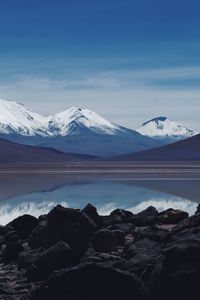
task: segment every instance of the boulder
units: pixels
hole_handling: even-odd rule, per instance
[[[99,252],[110,252],[113,250],[117,243],[117,239],[116,235],[113,231],[105,229],[102,229],[98,231],[94,234],[92,241],[92,244],[95,250]]]
[[[38,222],[38,221],[35,217],[28,215],[24,215],[15,219],[11,222],[6,225],[9,226],[10,226],[17,232],[21,239],[27,239],[28,237],[36,226],[37,226]]]
[[[176,225],[171,232],[170,236],[171,235],[172,235],[176,233],[185,229],[194,228],[200,226],[200,214],[194,214],[196,215],[192,215],[192,216],[185,219],[177,224]]]
[[[85,214],[76,209],[66,208],[58,204],[47,216],[47,220],[39,224],[35,229],[29,239],[29,244],[32,248],[36,248],[41,246],[47,248],[55,244],[60,241],[67,243],[71,247],[74,261],[78,261],[82,256],[87,248],[90,240],[92,236],[96,229],[96,226],[92,220]]]
[[[45,221],[41,221],[37,226],[32,232],[30,236],[29,235],[28,243],[31,248],[32,249],[36,249],[42,247],[46,248],[47,246],[47,222]]]
[[[85,206],[87,207],[85,207],[80,211],[85,214],[96,224],[97,228],[100,228],[102,225],[102,220],[98,213],[96,208],[91,204],[90,203]]]
[[[0,236],[6,236],[4,235],[9,234],[9,232],[13,231],[13,228],[12,227],[7,225],[8,226],[4,226],[0,225]]]
[[[8,244],[5,249],[3,253],[3,261],[6,263],[8,263],[12,261],[16,261],[18,258],[20,252],[24,251],[24,249],[23,245],[19,242],[14,242],[9,244]]]
[[[172,209],[168,209],[158,214],[157,221],[158,224],[176,224],[182,221],[187,218],[188,218],[189,214],[186,212],[179,210]]]
[[[7,244],[19,241],[20,240],[20,236],[18,235],[16,231],[12,230],[13,231],[9,231],[4,237],[4,242]]]
[[[147,238],[153,241],[161,242],[164,240],[168,233],[168,230],[163,229],[159,228],[156,226],[142,226],[135,228],[135,229],[132,233],[134,237],[135,241],[141,240],[142,239]]]
[[[140,280],[135,276],[128,273],[119,271],[109,267],[105,267],[95,264],[83,264],[71,269],[67,269],[56,272],[49,280],[46,285],[46,287],[35,292],[31,299],[34,300],[52,300],[56,299],[63,300],[67,299],[72,300],[86,300],[90,299],[101,300],[109,300],[113,299],[118,300],[130,299],[141,300],[146,300],[146,290]]]
[[[199,214],[200,212],[200,204],[198,204],[197,209],[195,213],[195,214]]]
[[[18,262],[17,260],[18,266],[19,271],[20,269],[29,270],[32,266],[34,263],[34,262],[41,252],[42,253],[45,249],[43,248],[39,248],[32,250],[28,249],[24,249],[26,250],[22,252],[19,254]]]
[[[40,253],[34,258],[33,263],[34,267],[33,278],[32,277],[32,272],[33,268],[31,268],[28,274],[29,279],[39,280],[43,280],[48,278],[53,271],[68,267],[72,265],[72,251],[70,247],[65,243],[61,241]]]
[[[109,227],[107,228],[114,230],[118,230],[123,231],[127,234],[132,232],[134,228],[134,226],[132,224],[128,223],[119,223],[121,224],[116,224],[112,225]]]
[[[129,220],[133,215],[133,213],[129,211],[122,209],[117,209],[113,211],[109,214],[112,216],[120,216],[124,222],[128,222]]]
[[[164,255],[162,257],[157,263],[151,275],[150,288],[151,298],[156,300],[161,299],[165,300],[169,299],[179,299],[183,300],[190,299],[196,300],[199,299],[200,266],[199,262],[200,260],[200,226],[196,227],[186,228],[180,231],[174,232],[166,241],[163,247],[162,251]],[[173,297],[171,296],[173,291]]]
[[[129,223],[130,222],[135,226],[141,226],[154,225],[156,222],[158,214],[158,212],[155,207],[151,206],[148,207],[148,208],[141,212],[133,216],[129,219]]]
[[[125,238],[126,232],[125,232],[121,230],[113,230],[111,231],[115,234],[116,238],[116,244],[119,245],[123,246],[125,242]]]
[[[139,241],[131,245],[124,249],[123,257],[124,257],[126,261],[125,260],[124,265],[126,265],[128,270],[140,276],[150,265],[155,264],[158,258],[161,254],[161,247],[159,243],[146,238],[144,239]]]

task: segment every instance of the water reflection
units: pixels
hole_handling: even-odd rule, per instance
[[[199,199],[200,192],[199,181],[191,181],[186,180],[182,181],[170,180],[165,181],[151,180],[130,180],[130,178],[120,178],[113,180],[106,178],[101,179],[76,177],[42,175],[18,176],[10,175],[0,177],[0,224],[5,224],[20,215],[25,213],[37,216],[47,213],[54,206],[59,203],[65,206],[70,207],[82,208],[89,202],[96,206],[101,214],[108,214],[114,209],[119,207],[136,212],[143,210],[150,205],[154,205],[158,210],[162,210],[171,207],[185,210],[192,214],[196,209]]]

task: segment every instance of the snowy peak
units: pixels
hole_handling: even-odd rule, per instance
[[[17,102],[13,102],[0,99],[0,133],[5,134],[17,134],[34,136],[35,135],[43,135],[43,131],[45,130],[46,122],[46,118],[34,112],[27,108],[22,104]]]
[[[34,137],[32,136],[48,137],[72,135],[76,135],[86,133],[110,134],[111,135],[116,134],[120,132],[124,132],[124,128],[121,127],[110,122],[103,118],[99,115],[92,111],[84,108],[76,107],[72,107],[62,112],[58,113],[53,116],[45,117],[34,112],[20,103],[3,100],[0,100],[0,135],[10,135],[14,136],[19,135],[26,137],[27,136]]]
[[[110,122],[103,118],[99,115],[92,111],[84,108],[76,107],[72,107],[67,110],[57,114],[50,119],[49,124],[49,130],[52,131],[56,131],[58,135],[76,134],[80,133],[80,129],[90,130],[90,131],[99,133],[112,134],[116,133],[120,128],[120,127]]]
[[[175,122],[164,116],[161,116],[154,118],[147,121],[143,123],[141,127],[136,130],[143,135],[155,138],[162,139],[180,140],[183,139],[188,138],[197,134],[197,132],[193,131],[193,130],[182,125],[176,122]]]

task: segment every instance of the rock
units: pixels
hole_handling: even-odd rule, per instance
[[[119,245],[124,245],[125,240],[125,236],[126,234],[124,231],[120,230],[113,230],[111,231],[115,234],[116,238],[116,244]]]
[[[19,242],[14,242],[9,244],[8,244],[5,249],[3,253],[3,260],[6,264],[7,263],[11,261],[16,261],[18,258],[20,252],[24,251],[24,249],[23,245]]]
[[[31,268],[31,269],[28,276],[29,279],[38,280],[43,280],[48,278],[53,271],[68,267],[72,265],[72,251],[70,247],[65,243],[61,241],[40,253],[36,256],[33,262],[33,265],[37,268],[34,270],[34,274],[32,278],[32,272],[33,268]]]
[[[131,233],[133,231],[134,227],[132,224],[126,223],[122,223],[118,224],[115,224],[110,226],[109,229],[116,230],[124,231],[126,234]]]
[[[35,217],[28,215],[24,215],[15,219],[6,226],[12,226],[12,227],[22,239],[27,239],[28,237],[36,226],[37,226],[38,222],[38,221]]]
[[[158,214],[157,220],[158,224],[176,224],[182,221],[187,218],[189,217],[188,213],[180,210],[170,209],[168,209]]]
[[[92,244],[95,250],[99,252],[111,252],[114,248],[117,242],[117,238],[114,232],[110,230],[104,229],[102,229],[98,231],[94,234],[92,241]]]
[[[129,220],[133,215],[133,213],[129,211],[122,209],[117,209],[113,211],[109,214],[112,216],[120,216],[124,222],[128,222]]]
[[[199,214],[200,212],[200,204],[198,204],[197,209],[195,213],[195,214]]]
[[[82,256],[87,248],[90,240],[92,236],[96,229],[96,225],[83,213],[76,209],[65,208],[58,204],[47,216],[47,221],[40,223],[35,229],[29,239],[29,244],[31,248],[35,248],[41,246],[47,248],[60,241],[67,243],[71,248],[73,253],[73,257],[74,261],[78,261]]]
[[[85,214],[96,224],[97,228],[100,228],[102,225],[102,220],[98,213],[96,208],[91,204],[89,202],[86,207],[81,210],[81,212]]]
[[[38,222],[48,221],[47,220],[47,214],[42,214],[44,215],[40,215],[38,218]]]
[[[158,212],[155,207],[151,206],[150,205],[147,209],[131,217],[129,221],[134,225],[137,226],[141,226],[154,225],[156,222],[158,214]]]
[[[123,257],[126,259],[126,263],[123,264],[126,265],[128,270],[140,276],[149,266],[150,265],[155,264],[155,263],[157,259],[161,254],[161,247],[159,243],[154,241],[148,240],[150,239],[145,238],[145,239],[139,241],[134,244],[129,246],[130,247],[125,248]]]
[[[15,232],[17,231],[11,230],[13,231],[9,231],[4,237],[4,242],[7,244],[19,241],[20,240],[20,236]]]
[[[181,299],[185,300],[190,298],[195,300],[199,298],[200,263],[198,263],[200,260],[200,226],[198,227],[194,227],[186,228],[180,231],[175,232],[169,236],[164,245],[162,250],[164,255],[157,263],[151,275],[150,287],[151,295],[152,299],[158,300],[159,299],[168,300],[166,299],[172,298],[171,293],[173,290],[173,299]]]
[[[136,242],[137,241],[146,238],[147,238],[153,241],[161,242],[164,240],[168,233],[168,230],[161,229],[155,226],[143,226],[135,228],[134,232],[132,232],[132,233],[134,237]]]
[[[32,298],[32,300],[51,300],[56,299],[63,300],[67,299],[80,300],[96,299],[94,300],[109,300],[113,299],[120,300],[129,299],[146,300],[146,291],[140,280],[135,276],[107,267],[103,267],[96,264],[83,264],[85,265],[80,265],[71,269],[66,269],[55,273],[50,279],[44,289],[39,289]]]
[[[121,216],[115,215],[109,215],[105,216],[100,216],[102,221],[103,227],[107,227],[117,224],[123,223],[123,220]]]
[[[6,236],[4,235],[9,234],[9,232],[13,231],[13,228],[12,227],[7,225],[8,226],[4,226],[0,225],[0,236]]]
[[[45,249],[43,248],[38,248],[34,250],[27,250],[27,249],[19,254],[18,263],[17,261],[19,270],[22,269],[29,270],[32,266],[34,263],[34,262],[41,252],[42,253]]]
[[[29,235],[28,243],[31,248],[32,249],[36,249],[41,247],[46,248],[47,246],[47,222],[45,221],[41,221],[37,226],[32,232],[30,236]]]
[[[198,227],[200,224],[200,214],[196,214],[192,216],[185,219],[176,225],[171,232],[171,235],[175,234],[176,232],[184,230],[184,229]]]

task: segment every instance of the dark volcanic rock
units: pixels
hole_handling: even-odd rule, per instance
[[[50,246],[59,241],[63,241],[67,243],[72,249],[74,258],[79,258],[82,256],[86,249],[92,236],[96,229],[96,225],[84,214],[78,210],[74,209],[65,208],[59,205],[53,209],[48,215],[47,220],[47,242],[49,246]]]
[[[96,226],[93,221],[89,218],[83,213],[76,209],[65,208],[58,204],[47,216],[47,221],[42,224],[43,225],[39,224],[35,229],[29,239],[29,245],[33,248],[42,246],[46,248],[60,241],[66,242],[72,249],[73,254],[73,258],[79,260],[84,253],[95,230],[96,230]]]
[[[41,253],[46,249],[43,248],[38,248],[34,250],[27,250],[27,249],[19,254],[18,263],[17,261],[19,270],[22,269],[23,269],[27,270],[31,268],[34,263],[34,262],[40,254]]]
[[[155,224],[157,219],[158,213],[158,212],[155,207],[151,206],[150,205],[147,209],[137,214],[130,218],[130,220],[129,220],[133,225],[138,226],[142,226],[151,225]]]
[[[198,210],[194,216],[190,217],[184,212],[170,209],[160,213],[153,207],[149,207],[145,210],[135,215],[124,210],[117,209],[108,216],[99,216],[95,208],[91,205],[87,205],[82,211],[75,209],[69,209],[58,205],[48,214],[40,217],[37,221],[37,226],[32,229],[24,230],[22,226],[23,222],[25,227],[25,218],[18,218],[8,226],[0,227],[0,257],[1,261],[0,268],[0,299],[19,300],[46,300],[64,299],[73,300],[113,300],[129,299],[144,300],[190,299],[195,300],[199,299],[200,265],[200,214]],[[144,288],[141,279],[148,288]]]
[[[82,208],[84,209],[80,211],[85,214],[96,224],[97,228],[100,228],[102,225],[102,220],[98,213],[96,208],[91,204],[90,203],[85,206],[87,207]]]
[[[10,231],[4,236],[4,242],[7,244],[19,241],[20,240],[20,236],[15,232],[17,231],[12,231],[14,230]]]
[[[116,235],[113,231],[105,229],[102,229],[98,231],[94,234],[92,241],[93,246],[96,251],[101,252],[111,252],[114,248],[117,243],[117,239]]]
[[[199,226],[188,227],[184,229],[172,232],[166,240],[162,250],[164,256],[158,262],[155,267],[151,277],[152,278],[150,283],[151,297],[156,300],[161,299],[166,300],[170,298],[173,299],[199,299],[200,266],[199,262],[200,260],[200,223]],[[190,225],[192,226],[194,219],[192,219]],[[186,221],[187,225],[189,225],[189,220]],[[172,295],[172,290],[173,292],[173,298]]]
[[[118,224],[115,224],[110,226],[109,229],[116,230],[125,231],[123,232],[128,233],[132,232],[133,228],[134,230],[134,226],[132,224],[128,223],[122,223]]]
[[[101,216],[102,223],[103,225],[101,226],[106,227],[107,227],[117,224],[123,223],[123,220],[121,216],[115,215],[108,215],[104,216]]]
[[[86,300],[90,299],[101,300],[109,300],[113,299],[118,300],[130,299],[143,300],[147,299],[146,296],[146,290],[137,277],[124,272],[118,271],[112,268],[104,267],[94,264],[84,264],[71,269],[68,269],[56,272],[48,282],[46,288],[38,290],[32,298],[32,300],[54,300],[56,299],[63,300],[67,299],[72,300]]]
[[[5,263],[9,263],[8,262],[17,260],[20,252],[24,251],[24,249],[23,245],[19,242],[15,242],[8,244],[5,249],[3,253],[3,260]]]
[[[29,280],[33,276],[33,280],[40,280],[48,278],[53,271],[68,267],[72,265],[72,251],[70,247],[65,243],[61,241],[42,252],[37,255],[33,261],[33,265],[35,266],[33,274],[32,275],[32,272],[33,268],[30,269],[29,276]]]
[[[161,247],[159,243],[154,241],[148,240],[150,239],[145,238],[145,239],[139,241],[132,245],[131,245],[124,250],[124,257],[126,260],[125,264],[124,261],[123,264],[126,265],[127,270],[128,270],[138,275],[141,275],[148,267],[156,262],[158,258],[161,254]]]
[[[195,214],[196,214],[200,213],[200,205],[199,203],[196,211]]]
[[[42,247],[46,248],[47,246],[47,222],[45,221],[43,221],[39,223],[35,229],[34,229],[29,237],[28,242],[31,249],[34,249]]]
[[[134,232],[132,232],[134,237],[136,241],[146,238],[147,238],[154,241],[161,242],[163,241],[168,234],[168,230],[157,228],[159,227],[153,226],[143,226],[135,228]]]
[[[188,228],[192,228],[200,226],[200,214],[196,214],[192,216],[185,219],[176,225],[173,229],[171,233],[171,235],[175,234],[176,232],[181,231]]]
[[[159,214],[157,218],[157,223],[162,224],[176,224],[182,221],[187,218],[189,217],[188,213],[180,210],[168,209],[160,213]]]
[[[13,231],[13,228],[12,227],[7,225],[8,226],[4,226],[0,225],[0,236],[6,236],[4,235],[9,234],[9,232]]]
[[[133,215],[133,213],[129,211],[122,209],[117,209],[113,211],[109,214],[112,216],[120,216],[124,222],[128,222],[129,220]]]
[[[30,235],[33,230],[37,225],[38,224],[38,220],[34,217],[29,215],[24,215],[17,218],[8,224],[7,225],[7,226],[11,226],[18,234],[21,237],[19,238],[25,239]]]
[[[119,245],[124,245],[125,241],[125,238],[126,232],[125,232],[121,230],[113,230],[111,231],[115,234],[116,238],[116,244]]]

